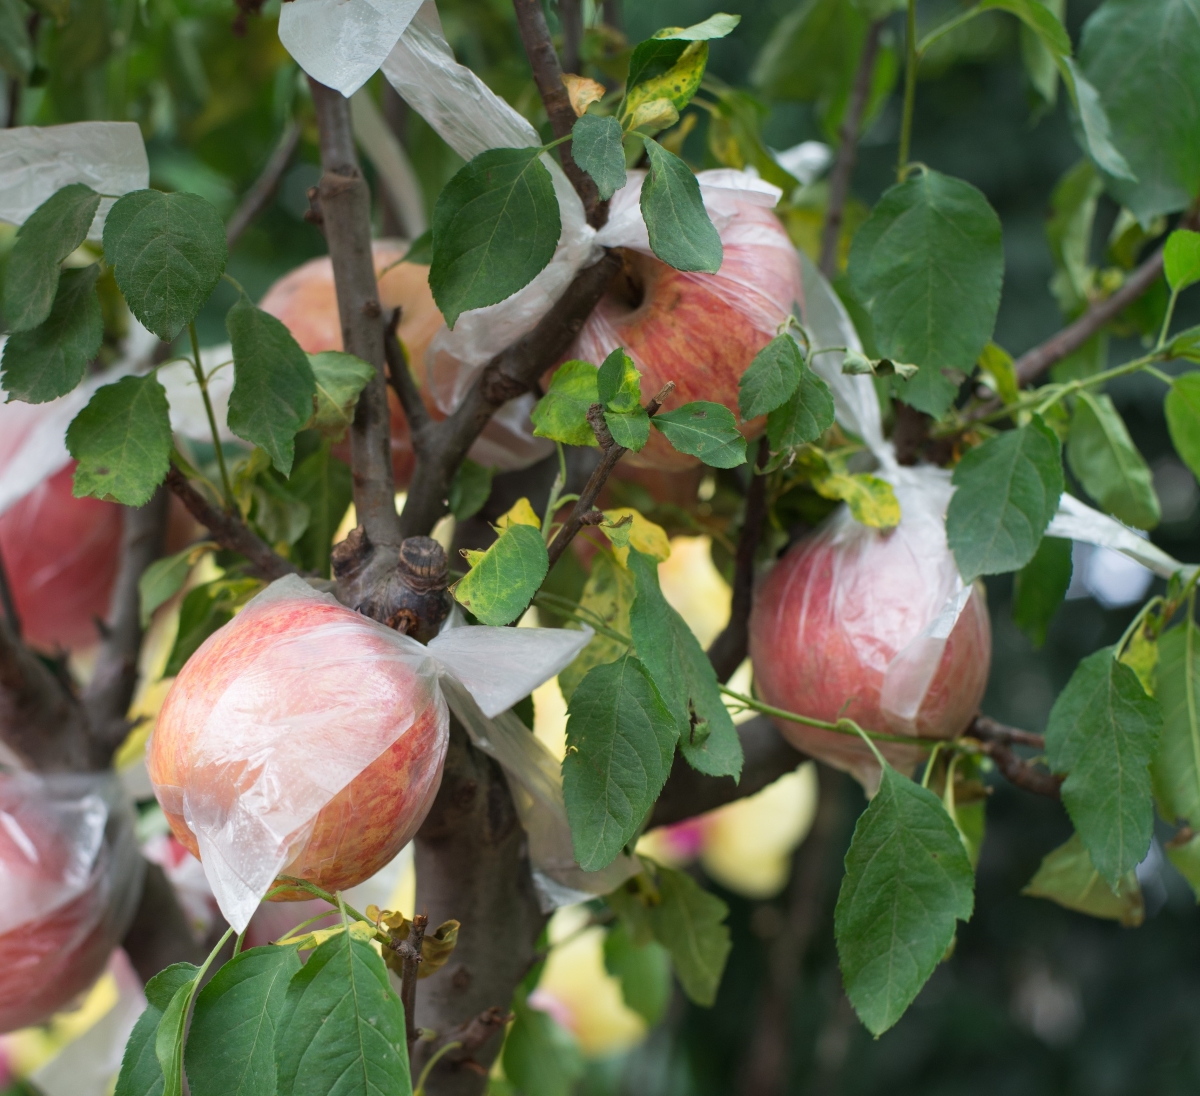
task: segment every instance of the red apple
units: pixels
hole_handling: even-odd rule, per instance
[[[333,891],[356,886],[386,865],[413,836],[431,806],[439,784],[448,736],[447,713],[434,679],[378,625],[327,599],[282,594],[253,603],[206,641],[185,665],[165,699],[148,751],[148,770],[174,834],[197,857],[201,847],[183,814],[183,802],[202,804],[209,817],[233,818],[235,805],[283,839],[301,842],[284,870]],[[313,820],[303,812],[313,800],[325,802]],[[276,900],[301,900],[312,896],[294,889]]]
[[[344,349],[331,261],[324,256],[305,263],[272,284],[259,306],[285,323],[306,353]],[[444,322],[428,287],[428,267],[403,262],[384,273],[379,280],[380,303],[385,312],[401,307],[401,318],[398,333],[418,374],[424,360],[427,347]],[[395,394],[389,389],[393,472],[398,489],[408,485],[415,462],[407,422]],[[403,256],[408,245],[399,241],[376,241],[372,247],[377,274]],[[425,402],[435,419],[444,417],[428,396]],[[349,460],[349,450],[347,442],[338,455]]]
[[[758,588],[750,621],[749,646],[758,696],[773,706],[832,723],[845,715],[867,729],[945,739],[961,733],[977,710],[987,683],[991,652],[991,635],[985,596],[975,586],[945,641],[918,639],[955,593],[957,574],[939,526],[906,518],[890,533],[855,524],[843,510],[819,531],[793,545]],[[868,786],[878,779],[867,745],[860,739],[777,719],[780,730],[797,749],[854,774]],[[918,747],[879,742],[880,749],[893,765],[910,772],[925,754]],[[906,693],[914,710],[900,712],[894,697]],[[891,665],[890,689],[883,688]]]
[[[757,353],[775,336],[802,294],[797,255],[782,225],[771,210],[742,201],[720,230],[725,254],[718,274],[679,272],[642,251],[624,250],[624,270],[588,320],[567,356],[599,364],[617,345],[623,346],[643,373],[642,390],[647,401],[669,381],[676,382],[667,409],[700,399],[724,404],[737,415],[739,380]],[[698,459],[676,452],[656,430],[644,450],[625,459],[648,468],[670,471],[696,466]],[[765,424],[761,418],[741,426],[748,439],[760,434]]]
[[[57,812],[52,802],[38,795],[38,786],[27,778],[0,774],[0,878],[4,895],[0,929],[0,1034],[43,1022],[86,990],[101,975],[123,927],[117,910],[123,905],[110,869],[112,860],[105,844],[93,860],[76,845],[69,817]]]

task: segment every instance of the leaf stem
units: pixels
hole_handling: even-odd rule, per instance
[[[323,911],[323,912],[302,922],[286,932],[283,936],[273,942],[275,946],[281,946],[291,942],[292,938],[299,936],[303,930],[329,916],[332,911]]]
[[[432,1056],[420,1074],[417,1085],[412,1096],[425,1096],[425,1084],[433,1068],[442,1057],[452,1050],[461,1048],[463,1044],[456,1040],[445,1044]]]
[[[902,125],[897,170],[898,181],[903,182],[905,177],[910,148],[915,99],[917,69],[921,60],[916,39],[916,0],[908,0],[907,9],[905,87]]]
[[[1139,611],[1125,630],[1114,650],[1114,658],[1119,660],[1126,646],[1136,632],[1141,626],[1148,615],[1159,606],[1166,604],[1165,599],[1160,596],[1154,596]]]
[[[226,272],[222,272],[222,279],[226,281],[234,287],[241,295],[246,296],[249,300],[249,296],[240,282]]]
[[[1179,289],[1173,289],[1171,293],[1158,340],[1156,344],[1156,350],[1160,350],[1165,346],[1173,316],[1179,294]]]
[[[208,382],[203,370],[197,332],[194,321],[189,323],[188,328],[193,354],[192,364],[197,384],[200,390],[211,432],[221,478],[225,507],[228,512],[232,512],[234,508],[234,496],[223,452],[222,444],[212,404],[208,390]]]

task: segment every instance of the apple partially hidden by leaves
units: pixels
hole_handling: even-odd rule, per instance
[[[163,705],[148,751],[148,771],[175,836],[197,857],[202,851],[189,822],[200,815],[222,834],[221,856],[262,861],[284,847],[291,857],[282,874],[301,877],[330,891],[345,890],[376,874],[412,838],[431,807],[439,785],[448,738],[448,716],[429,661],[398,647],[391,632],[327,598],[263,594],[198,648],[177,677]],[[307,892],[293,889],[274,897],[284,901],[311,898]]]
[[[991,653],[991,632],[985,597],[978,586],[972,587],[957,621],[942,640],[926,631],[954,595],[957,573],[938,526],[904,518],[898,528],[885,532],[856,524],[844,510],[819,531],[793,545],[757,589],[751,616],[749,646],[757,692],[769,705],[832,723],[845,716],[869,730],[944,739],[960,734],[977,711],[987,683]],[[878,783],[878,766],[860,738],[777,719],[780,730],[797,749],[852,773],[869,788]],[[881,752],[901,771],[911,771],[926,752],[915,746],[879,741]]]

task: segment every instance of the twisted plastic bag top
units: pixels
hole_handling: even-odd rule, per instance
[[[0,1033],[40,1023],[88,988],[103,970],[111,952],[127,928],[140,897],[143,862],[137,849],[132,813],[114,774],[36,774],[21,772],[0,773],[0,932]]]

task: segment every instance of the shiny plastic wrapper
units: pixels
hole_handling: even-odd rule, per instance
[[[35,774],[9,771],[0,774],[0,918],[0,1033],[40,1023],[70,1004],[100,976],[130,922],[140,897],[143,865],[135,840],[133,814],[113,774]]]

